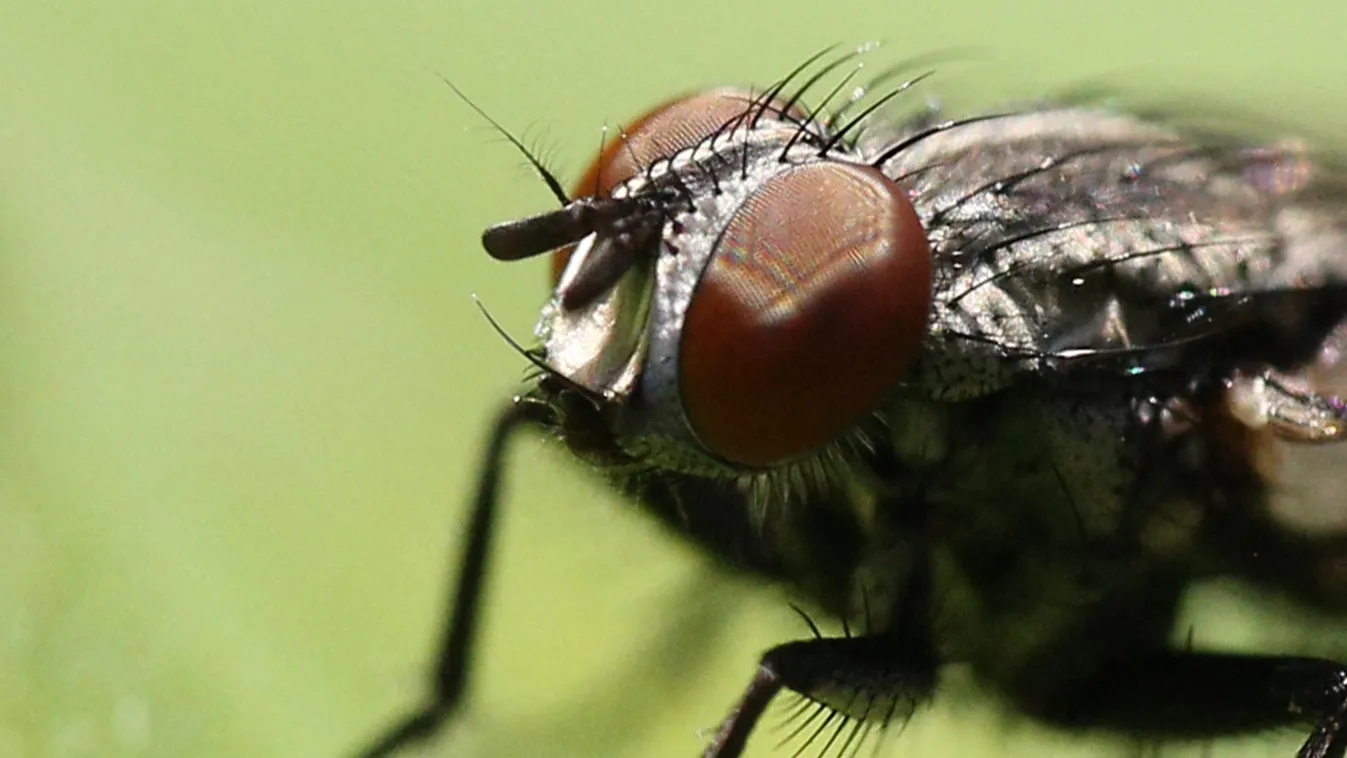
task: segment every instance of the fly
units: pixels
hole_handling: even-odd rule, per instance
[[[1197,739],[1293,725],[1306,730],[1301,756],[1343,756],[1347,748],[1347,665],[1317,657],[1204,651],[1170,643],[1179,595],[1195,580],[1226,575],[1266,584],[1321,610],[1347,609],[1347,507],[1336,488],[1309,489],[1298,473],[1314,450],[1331,450],[1347,436],[1347,171],[1296,144],[1262,145],[1183,128],[1177,123],[1094,106],[1047,105],[954,119],[928,109],[895,121],[876,116],[921,76],[875,97],[845,76],[811,109],[804,97],[855,57],[818,54],[765,91],[728,88],[694,93],[653,108],[604,149],[571,194],[511,136],[555,193],[562,207],[488,228],[482,245],[498,261],[551,255],[554,286],[526,355],[535,374],[497,416],[471,508],[456,593],[426,701],[360,755],[378,758],[435,735],[465,698],[508,440],[522,429],[554,437],[643,509],[732,568],[782,582],[858,633],[789,641],[764,653],[746,689],[702,753],[707,758],[739,756],[764,710],[784,689],[804,699],[799,732],[847,755],[872,732],[907,719],[936,695],[942,666],[966,663],[982,684],[1026,715],[1049,723],[1159,739]]]

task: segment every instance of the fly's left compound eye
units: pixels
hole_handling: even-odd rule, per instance
[[[754,467],[767,467],[802,455],[831,441],[878,406],[920,353],[932,297],[932,261],[924,227],[904,191],[873,167],[821,161],[787,170],[758,188],[732,216],[691,298],[680,341],[680,380],[686,417],[703,445],[726,460]]]

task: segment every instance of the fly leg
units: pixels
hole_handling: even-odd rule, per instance
[[[851,743],[875,726],[882,728],[898,717],[905,718],[934,691],[937,662],[930,651],[905,650],[900,640],[889,634],[836,638],[818,638],[787,643],[769,650],[762,658],[757,671],[746,692],[723,723],[703,755],[707,758],[733,758],[741,754],[751,732],[771,701],[784,687],[818,704],[828,715],[816,728],[809,740],[827,735],[828,744],[823,753],[850,727],[840,753],[845,755]],[[801,726],[807,727],[818,714]]]
[[[357,756],[361,758],[382,758],[433,736],[458,710],[465,694],[472,662],[473,644],[481,616],[480,604],[487,575],[487,564],[496,518],[499,488],[507,441],[515,431],[538,422],[538,407],[524,402],[512,401],[499,415],[493,427],[466,528],[467,537],[450,603],[450,611],[432,673],[430,694],[421,705],[400,719]]]
[[[1107,666],[1057,700],[1057,707],[1046,716],[1065,726],[1088,728],[1098,727],[1160,738],[1203,738],[1244,733],[1300,724],[1313,724],[1313,731],[1298,753],[1298,758],[1342,758],[1347,750],[1347,666],[1334,661],[1310,658],[1175,651],[1136,655]]]
[[[845,756],[853,743],[875,728],[883,729],[896,719],[907,719],[918,705],[929,700],[934,692],[940,661],[933,642],[931,626],[935,603],[925,506],[918,497],[906,503],[895,500],[875,510],[897,518],[891,525],[898,548],[894,554],[904,556],[907,567],[896,572],[905,578],[892,606],[879,608],[881,631],[825,639],[812,624],[815,638],[782,644],[764,653],[754,678],[703,754],[703,758],[734,758],[743,752],[748,737],[771,701],[785,688],[818,705],[816,711],[795,732],[805,731],[822,712],[828,714],[807,739],[827,739],[820,754],[824,754],[850,729],[838,753]],[[871,610],[863,592],[866,625],[872,624]],[[874,469],[882,478],[886,461],[873,461]]]

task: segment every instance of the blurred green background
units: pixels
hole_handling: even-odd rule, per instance
[[[445,577],[488,416],[525,369],[475,309],[474,291],[513,334],[527,337],[545,290],[542,263],[495,265],[478,248],[484,225],[547,207],[552,200],[512,151],[432,73],[442,71],[503,123],[539,143],[565,177],[579,174],[605,120],[613,124],[681,90],[722,83],[765,83],[825,44],[885,40],[880,60],[955,47],[981,50],[948,79],[950,89],[979,103],[1036,95],[1101,78],[1174,100],[1195,94],[1333,135],[1347,120],[1346,8],[1316,0],[1276,4],[972,2],[595,2],[121,0],[117,2],[9,0],[0,5],[0,757],[153,756],[339,758],[417,696],[444,602]],[[763,648],[804,632],[781,595],[710,574],[698,557],[669,541],[545,445],[522,444],[514,457],[472,709],[452,738],[425,750],[430,756],[692,756],[735,698]],[[888,746],[894,755],[1075,755],[1132,748],[1070,739],[1001,720],[991,705],[951,698]],[[1322,645],[1331,623],[1273,613],[1263,600],[1212,590],[1193,599],[1199,634],[1220,644],[1272,645],[1280,627]],[[1296,735],[1222,744],[1221,753],[1292,754]],[[768,756],[775,740],[764,732],[750,753]]]

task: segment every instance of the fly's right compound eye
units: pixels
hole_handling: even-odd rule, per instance
[[[831,441],[876,408],[919,355],[932,299],[932,254],[922,223],[904,190],[871,166],[819,161],[785,171],[758,188],[731,217],[693,293],[682,328],[679,371],[684,413],[701,444],[723,459],[754,467],[767,467],[805,454]]]
[[[696,145],[718,132],[732,130],[759,118],[780,120],[786,105],[774,100],[763,104],[761,95],[734,88],[722,88],[689,95],[652,109],[624,131],[622,137],[607,144],[573,189],[573,197],[606,196],[616,187],[646,169],[654,162]],[[558,284],[574,249],[569,246],[553,253],[551,263],[552,285]],[[792,121],[804,123],[809,116],[793,106],[786,112]]]

